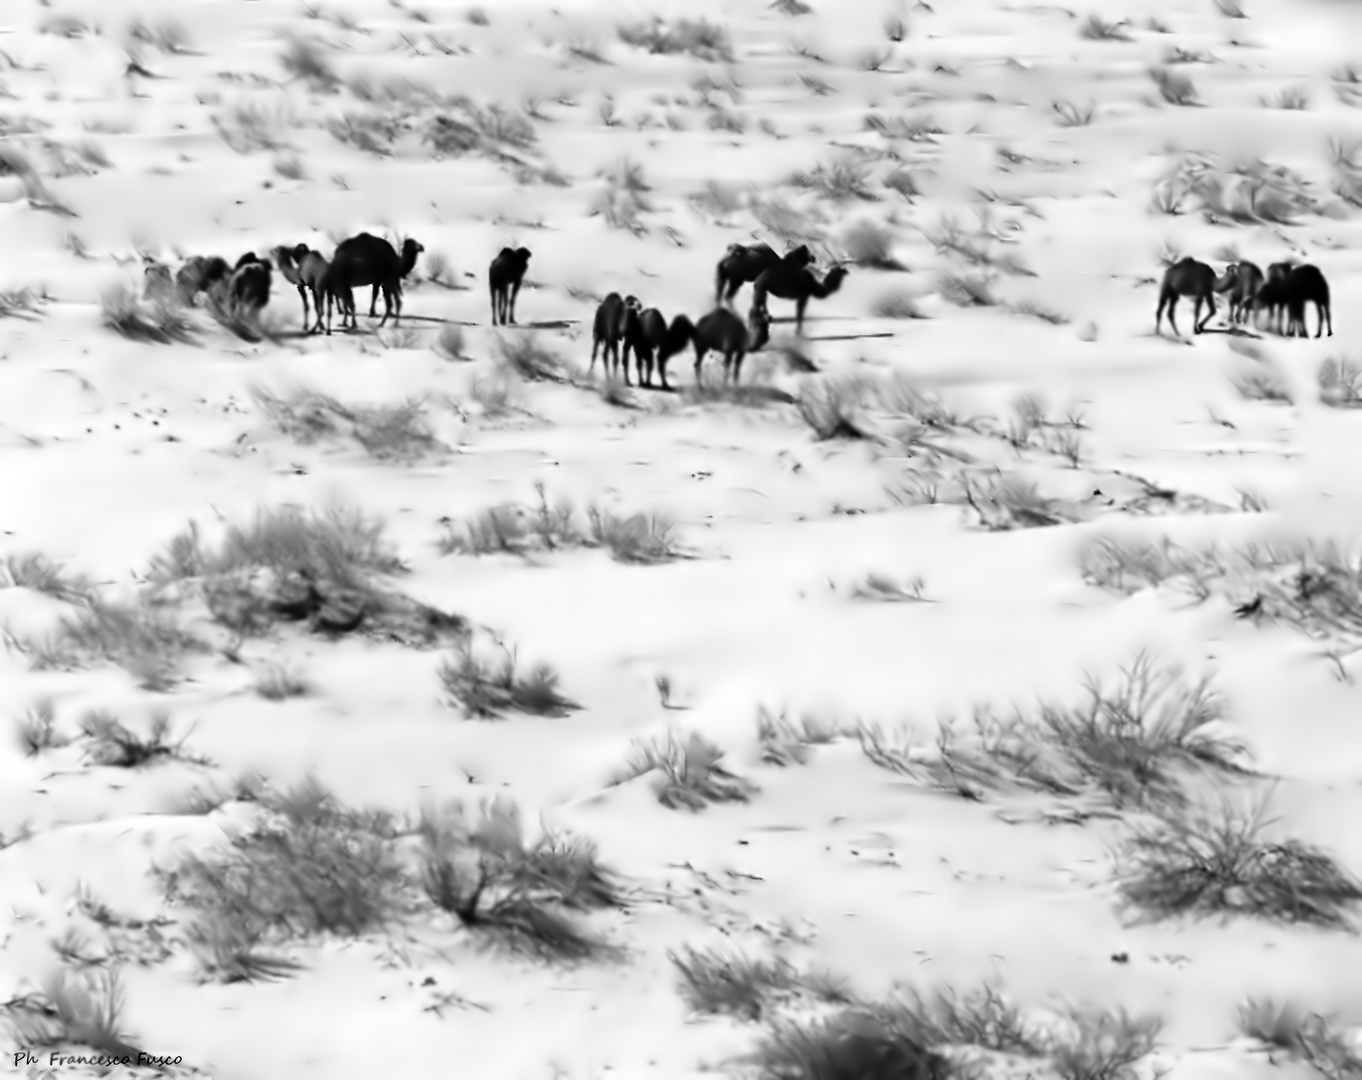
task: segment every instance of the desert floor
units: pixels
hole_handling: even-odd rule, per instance
[[[27,1076],[97,1074],[51,1055],[161,1055],[170,1073],[236,1078],[900,1077],[918,1065],[1088,1079],[1362,1075],[1362,944],[1352,926],[1362,860],[1362,737],[1357,708],[1362,586],[1354,539],[1362,508],[1357,204],[1362,203],[1362,9],[1336,0],[1095,0],[1080,10],[999,0],[561,3],[9,0],[0,12],[0,714],[0,1017],[8,1069]],[[596,302],[613,291],[694,320],[714,307],[715,266],[730,244],[759,240],[847,272],[795,336],[791,301],[771,298],[775,334],[729,389],[712,354],[698,390],[689,348],[669,363],[674,392],[625,387],[589,359]],[[142,296],[145,264],[306,244],[326,255],[358,231],[421,241],[399,323],[369,319],[362,287],[357,331],[304,335],[301,300],[280,273],[256,326]],[[1165,261],[1313,261],[1332,283],[1334,335],[1288,340],[1263,327],[1228,333],[1223,296],[1205,334],[1152,327]],[[500,249],[532,249],[515,328],[491,326],[486,268]],[[850,1032],[900,1064],[849,1063]]]

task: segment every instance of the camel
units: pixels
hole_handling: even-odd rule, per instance
[[[143,285],[143,298],[151,303],[165,304],[177,299],[174,279],[169,269],[165,264],[151,260],[146,260]]]
[[[717,306],[725,302],[731,304],[744,284],[755,281],[762,273],[771,267],[783,262],[797,268],[812,266],[813,256],[807,245],[799,245],[784,256],[780,256],[767,244],[744,245],[732,243],[716,268],[716,287],[715,302]]]
[[[692,324],[685,315],[678,316],[668,333],[680,340],[684,334],[689,336],[696,352],[695,371],[696,386],[702,385],[702,366],[705,356],[712,350],[723,356],[725,380],[737,385],[742,362],[746,354],[763,348],[769,340],[770,320],[768,315],[754,304],[750,313],[751,327],[744,323],[741,317],[731,310],[723,307],[716,308]]]
[[[1286,286],[1286,279],[1296,264],[1290,260],[1273,263],[1268,266],[1265,280],[1255,297],[1253,304],[1255,312],[1266,310],[1268,314],[1268,328],[1279,334],[1282,332],[1282,319],[1287,307]]]
[[[530,250],[524,247],[516,248],[504,247],[491,262],[488,273],[489,288],[491,296],[493,325],[515,323],[515,302],[521,287],[531,256]]]
[[[1252,307],[1255,299],[1264,282],[1263,272],[1254,264],[1245,260],[1228,264],[1224,274],[1217,278],[1213,288],[1216,293],[1228,293],[1229,314],[1228,319],[1231,326],[1242,323]]]
[[[670,357],[682,351],[692,339],[693,325],[683,316],[678,316],[669,327],[659,310],[655,308],[641,309],[627,308],[623,338],[623,365],[627,374],[629,352],[633,350],[640,386],[651,388],[655,357],[662,390],[671,390],[666,373],[666,364]]]
[[[326,299],[325,329],[327,334],[331,334],[331,316],[333,301],[341,311],[343,329],[347,319],[353,329],[357,324],[353,295],[353,288],[373,285],[370,317],[375,317],[377,297],[381,288],[385,301],[385,313],[378,325],[382,326],[391,315],[395,325],[399,325],[402,302],[402,281],[411,271],[424,247],[417,240],[409,238],[405,241],[400,255],[387,240],[362,232],[338,245],[330,263],[322,275],[319,286]]]
[[[175,276],[175,289],[180,302],[188,307],[196,304],[199,295],[206,291],[218,281],[230,276],[233,268],[219,256],[193,256],[187,259]]]
[[[1330,289],[1322,272],[1312,264],[1304,264],[1293,267],[1283,281],[1283,291],[1287,313],[1287,323],[1286,336],[1309,337],[1304,310],[1307,303],[1315,303],[1318,322],[1316,339],[1324,335],[1326,320],[1328,325],[1328,336],[1332,336],[1332,323]]]
[[[269,263],[256,257],[249,261],[242,260],[232,274],[227,284],[227,293],[232,311],[239,317],[254,317],[267,305],[272,282],[272,271]]]
[[[767,295],[794,301],[796,306],[796,335],[802,335],[802,325],[806,306],[810,298],[824,299],[836,293],[849,272],[844,265],[834,266],[820,282],[808,265],[802,266],[793,261],[786,260],[769,267],[758,276],[753,284],[753,310],[760,310],[764,319],[769,320]]]
[[[1194,297],[1194,334],[1201,333],[1205,325],[1215,314],[1214,288],[1216,281],[1216,275],[1211,267],[1190,257],[1185,257],[1167,268],[1162,281],[1156,315],[1156,335],[1160,330],[1161,320],[1166,307],[1171,328],[1175,335],[1181,335],[1176,326],[1174,314],[1179,298],[1186,296]],[[1198,321],[1203,303],[1210,307],[1204,320]]]
[[[295,286],[303,304],[303,327],[306,334],[316,333],[322,331],[322,303],[321,280],[329,264],[320,253],[311,249],[303,242],[292,247],[278,246],[273,251],[275,262],[280,272],[287,281]],[[310,326],[308,322],[308,293],[312,296],[315,324]]]
[[[626,321],[630,310],[637,310],[642,306],[636,297],[621,298],[617,292],[610,292],[598,306],[593,325],[593,345],[589,374],[593,373],[598,350],[603,347],[603,365],[607,378],[612,374],[612,355],[614,360],[614,372],[618,372],[621,365],[621,344],[624,337]],[[629,386],[627,362],[623,371],[625,383]]]

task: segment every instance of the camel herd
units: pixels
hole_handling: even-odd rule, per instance
[[[1305,315],[1307,302],[1315,304],[1318,322],[1316,339],[1323,334],[1327,325],[1329,337],[1333,334],[1329,285],[1322,272],[1312,264],[1296,264],[1288,260],[1270,264],[1265,275],[1254,262],[1231,262],[1219,277],[1210,266],[1190,257],[1185,257],[1168,267],[1163,278],[1157,307],[1155,333],[1159,331],[1165,310],[1174,333],[1179,333],[1173,315],[1180,296],[1194,298],[1193,332],[1199,334],[1216,313],[1215,294],[1227,294],[1230,327],[1234,327],[1267,313],[1269,327],[1280,335],[1283,331],[1282,321],[1285,315],[1285,336],[1308,337]],[[1201,318],[1203,303],[1208,309],[1205,318]]]
[[[745,354],[763,348],[770,338],[769,297],[794,301],[796,334],[801,334],[808,300],[828,297],[839,289],[848,271],[838,264],[820,278],[813,271],[814,256],[806,244],[779,255],[766,243],[731,245],[716,265],[714,309],[694,321],[680,313],[669,322],[656,307],[644,307],[637,297],[612,292],[599,303],[593,323],[590,373],[601,355],[606,376],[621,375],[628,386],[631,353],[640,387],[652,388],[655,371],[662,389],[669,390],[666,362],[690,345],[695,351],[695,380],[699,385],[704,358],[712,351],[723,357],[725,380],[738,381]],[[273,267],[296,288],[302,302],[304,332],[331,334],[333,309],[340,311],[342,329],[357,327],[354,289],[372,286],[370,317],[375,317],[380,291],[386,306],[379,324],[400,322],[403,283],[425,248],[415,239],[405,239],[400,252],[384,238],[364,232],[340,242],[329,260],[305,244],[273,248],[273,262],[250,251],[232,264],[218,256],[191,256],[173,277],[165,265],[148,261],[146,292],[194,306],[203,295],[217,310],[239,318],[256,316],[269,300]],[[1193,298],[1193,332],[1199,335],[1216,312],[1215,295],[1227,295],[1229,325],[1234,328],[1267,315],[1269,329],[1284,335],[1307,337],[1306,304],[1315,304],[1318,324],[1315,337],[1333,333],[1329,284],[1317,266],[1284,261],[1270,264],[1265,273],[1250,261],[1230,262],[1222,275],[1195,258],[1185,257],[1169,266],[1161,282],[1154,332],[1159,333],[1165,312],[1176,335],[1175,311],[1180,297]],[[488,280],[493,326],[515,324],[515,304],[532,256],[529,249],[504,247],[490,262]],[[754,294],[747,322],[731,309],[738,292],[751,282]]]

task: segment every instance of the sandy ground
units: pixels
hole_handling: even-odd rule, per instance
[[[852,733],[780,768],[762,759],[758,710],[911,731],[925,752],[942,717],[1076,700],[1143,650],[1213,679],[1228,726],[1252,750],[1251,778],[1192,776],[1197,798],[1270,791],[1280,833],[1331,851],[1343,867],[1362,868],[1362,738],[1346,634],[1313,640],[1294,627],[1234,617],[1241,596],[1147,588],[1126,597],[1083,580],[1077,553],[1098,534],[1240,544],[1284,535],[1346,542],[1362,509],[1358,413],[1319,401],[1315,372],[1357,341],[1353,315],[1362,296],[1356,209],[1331,191],[1330,141],[1362,138],[1358,117],[1330,73],[1352,58],[1362,11],[1325,0],[1250,0],[1242,20],[1208,2],[1089,4],[1124,40],[1089,40],[1060,6],[943,0],[900,8],[907,35],[890,42],[885,3],[823,4],[792,16],[757,0],[651,4],[648,12],[711,18],[727,29],[732,58],[711,61],[628,46],[616,35],[624,9],[591,2],[487,5],[485,25],[460,4],[9,1],[0,14],[0,145],[33,165],[33,178],[0,173],[0,290],[32,290],[35,306],[0,319],[0,555],[39,553],[130,601],[145,584],[148,562],[192,521],[214,540],[261,508],[341,501],[387,521],[386,537],[410,569],[397,586],[512,643],[523,664],[550,663],[579,709],[562,718],[466,716],[444,699],[436,670],[451,652],[283,630],[247,640],[234,658],[209,641],[164,688],[111,663],[35,664],[34,643],[78,614],[81,604],[20,585],[0,589],[0,711],[17,720],[46,699],[69,737],[102,708],[142,731],[158,709],[196,757],[125,769],[92,762],[85,742],[27,755],[17,737],[0,746],[0,1001],[39,987],[60,962],[52,944],[73,929],[117,941],[127,1039],[214,1077],[689,1077],[741,1068],[754,1025],[688,1009],[669,951],[729,946],[837,973],[864,997],[995,980],[1025,1011],[1062,1004],[1157,1014],[1166,1022],[1141,1075],[1252,1077],[1309,1066],[1235,1030],[1246,997],[1296,998],[1340,1030],[1362,1023],[1362,944],[1347,932],[1242,917],[1135,921],[1117,904],[1113,851],[1140,813],[1130,810],[1063,823],[1043,811],[1063,799],[990,791],[974,802],[879,766]],[[185,792],[252,771],[283,791],[310,775],[347,803],[411,815],[422,801],[503,797],[517,805],[529,837],[544,827],[591,839],[629,889],[627,909],[590,916],[615,959],[560,965],[489,948],[438,911],[352,938],[295,939],[285,950],[302,969],[282,981],[224,983],[204,976],[184,942],[189,912],[164,895],[153,870],[189,853],[210,854],[250,820],[251,806],[233,802],[205,815],[174,812]],[[670,317],[713,307],[714,265],[730,243],[766,239],[783,213],[822,257],[850,261],[843,288],[811,301],[802,346],[818,373],[794,371],[775,349],[753,355],[742,378],[792,396],[898,377],[961,416],[986,419],[936,442],[1035,484],[1077,520],[1040,528],[989,529],[950,485],[959,460],[895,440],[907,418],[867,403],[858,414],[871,439],[819,439],[794,406],[635,391],[613,405],[588,370],[594,297],[632,292]],[[175,266],[186,256],[306,243],[328,253],[341,236],[417,236],[426,249],[406,287],[401,328],[300,335],[300,300],[278,274],[263,320],[273,336],[251,343],[213,322],[203,310],[193,343],[129,341],[103,324],[100,295],[118,281],[140,289],[143,253]],[[1333,338],[1191,335],[1190,301],[1178,305],[1182,338],[1151,334],[1162,252],[1192,254],[1222,269],[1230,248],[1263,266],[1291,255],[1318,264],[1333,286]],[[597,547],[534,554],[443,554],[441,522],[548,495],[674,521],[682,558],[634,566]],[[304,443],[270,425],[251,389],[307,387],[354,406],[419,401],[436,445],[416,460],[376,461],[353,438]],[[1310,180],[1312,204],[1290,222],[1232,221],[1189,191],[1178,214],[1151,204],[1180,154],[1212,155],[1218,166],[1261,158]],[[650,774],[617,782],[638,742],[699,732],[753,785],[747,801],[671,810],[658,801]],[[510,150],[521,167],[482,154],[438,158],[420,138],[440,106],[410,87],[518,109],[536,99],[535,143]],[[534,252],[517,312],[527,330],[490,327],[485,267],[505,244]],[[1002,437],[1021,394],[1081,446],[1078,464]],[[523,333],[566,359],[572,382],[525,381],[505,374],[496,341]],[[623,159],[642,169],[638,233],[593,213]],[[853,161],[867,196],[843,201],[798,188],[789,177],[823,163]],[[345,114],[396,118],[389,149],[372,154],[340,141],[326,124]],[[280,61],[291,36],[312,42],[338,81],[328,89],[291,76]],[[941,275],[988,273],[997,304],[961,306],[942,297]],[[877,602],[854,593],[869,574],[920,580],[922,602]],[[308,692],[272,702],[255,691],[270,662],[297,670]],[[1164,102],[1148,71],[1158,65],[1194,81],[1199,105]],[[1295,402],[1253,400],[1235,388],[1247,372],[1270,372]],[[886,238],[897,269],[857,263],[859,227]],[[132,21],[183,29],[183,49],[133,41]],[[939,242],[952,218],[992,265],[974,265]],[[1165,513],[1127,505],[1145,489],[1133,477],[1182,493]],[[78,897],[96,896],[143,931],[92,924]],[[866,118],[935,122],[919,139],[876,132]],[[941,501],[894,500],[911,478],[940,477]],[[245,109],[274,149],[229,147]],[[360,100],[355,87],[410,80],[390,104]],[[1090,124],[1058,123],[1055,102],[1094,106]],[[146,957],[128,941],[144,935],[147,920],[169,944]],[[781,340],[793,336],[792,304],[771,300]],[[1286,87],[1303,87],[1304,109],[1265,105]],[[911,301],[922,318],[887,317],[886,298]],[[452,323],[464,335],[458,358],[436,347]],[[694,382],[689,351],[670,363],[672,379]],[[914,176],[911,198],[884,184],[896,170]],[[511,406],[488,408],[488,386],[507,385]],[[130,48],[152,76],[126,75]]]

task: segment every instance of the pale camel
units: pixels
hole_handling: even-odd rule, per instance
[[[290,248],[283,246],[276,247],[273,252],[276,264],[280,272],[286,280],[295,286],[303,305],[303,327],[306,334],[316,333],[322,331],[322,290],[321,281],[329,263],[320,253],[311,249],[303,242]],[[308,322],[308,298],[310,292],[312,299],[312,306],[315,322],[312,326]]]

